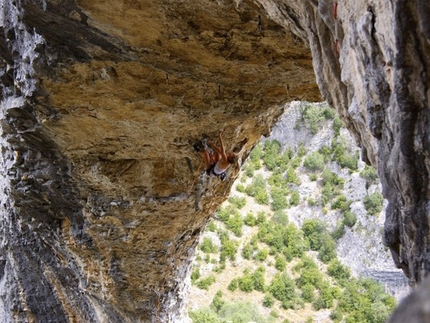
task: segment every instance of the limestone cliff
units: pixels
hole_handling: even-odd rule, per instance
[[[337,108],[350,131],[362,148],[364,160],[378,167],[385,195],[389,202],[384,237],[386,244],[390,249],[397,266],[403,269],[412,284],[421,281],[430,270],[429,216],[429,148],[430,56],[430,3],[425,0],[403,1],[385,1],[381,0],[344,2],[340,1],[261,1],[273,19],[288,25],[293,24],[303,38],[307,39],[311,49],[317,81],[324,97]]]
[[[205,134],[214,138],[222,128],[225,142],[244,159],[262,134],[267,134],[282,111],[282,102],[295,99],[314,101],[321,99],[316,83],[324,97],[339,110],[350,130],[363,148],[363,156],[370,163],[378,165],[389,206],[385,238],[396,262],[413,282],[420,281],[429,270],[428,254],[428,134],[430,6],[427,0],[401,1],[372,0],[343,3],[330,0],[261,0],[257,1],[209,0],[123,0],[119,1],[27,0],[1,0],[0,57],[2,151],[0,273],[0,316],[6,322],[47,321],[66,322],[176,322],[182,304],[184,281],[199,233],[210,215],[226,197],[240,165],[229,170],[227,182],[200,177],[192,184],[200,160],[191,145]]]

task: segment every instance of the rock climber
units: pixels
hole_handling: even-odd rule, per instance
[[[212,176],[219,177],[223,182],[226,178],[226,171],[230,165],[237,163],[238,158],[236,154],[233,152],[226,153],[224,145],[222,138],[222,132],[220,132],[219,137],[220,147],[218,147],[209,140],[203,140],[201,145],[197,145],[194,146],[204,160],[206,173],[207,175]],[[209,147],[213,150],[214,151],[210,151]]]

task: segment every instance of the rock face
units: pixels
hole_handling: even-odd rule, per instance
[[[396,266],[402,268],[412,284],[421,281],[430,270],[429,216],[429,149],[430,55],[430,2],[422,0],[408,1],[355,1],[346,3],[334,1],[260,1],[275,20],[294,25],[302,37],[308,40],[313,56],[313,62],[318,84],[324,97],[337,108],[350,131],[362,148],[364,160],[378,167],[385,196],[389,202],[384,237],[386,245],[390,248]]]
[[[119,1],[22,1],[3,0],[1,6],[2,152],[0,270],[0,316],[2,322],[178,322],[189,268],[199,234],[211,214],[227,196],[240,165],[231,168],[225,183],[216,178],[196,177],[200,159],[192,145],[205,134],[215,139],[221,129],[227,149],[234,150],[243,160],[262,135],[267,134],[283,110],[283,103],[290,99],[320,100],[309,49],[289,32],[268,18],[264,10],[250,1]]]
[[[401,1],[372,0],[343,3],[327,0],[260,0],[256,1],[208,0],[131,0],[111,1],[35,0],[23,1],[1,0],[0,57],[2,150],[0,272],[0,315],[4,322],[48,321],[63,322],[173,322],[178,321],[188,269],[200,231],[210,215],[226,197],[237,172],[237,167],[230,168],[227,182],[193,176],[199,167],[199,158],[191,146],[205,134],[214,138],[222,128],[227,147],[244,159],[263,133],[267,135],[282,111],[283,102],[295,99],[314,101],[321,100],[315,81],[324,97],[338,109],[351,132],[363,148],[363,158],[379,168],[385,195],[389,201],[385,237],[397,266],[401,267],[413,283],[420,281],[429,270],[428,196],[429,102],[430,5],[427,0]]]

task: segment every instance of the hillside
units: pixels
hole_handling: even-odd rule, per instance
[[[293,102],[269,137],[255,147],[235,183],[230,198],[217,212],[202,235],[194,264],[188,309],[194,323],[209,322],[340,322],[343,317],[349,322],[384,322],[393,308],[395,301],[387,292],[399,298],[407,292],[406,281],[401,272],[395,269],[389,253],[382,245],[381,234],[384,218],[384,203],[375,170],[359,161],[359,150],[333,110],[326,105]],[[365,277],[372,277],[380,281],[382,285]]]

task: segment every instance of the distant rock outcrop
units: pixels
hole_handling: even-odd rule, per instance
[[[175,322],[180,314],[184,282],[199,234],[208,217],[227,196],[238,169],[230,169],[227,182],[192,180],[200,162],[191,145],[204,134],[215,136],[223,128],[227,148],[236,151],[243,160],[263,133],[267,135],[281,112],[284,101],[296,99],[317,101],[321,98],[314,79],[326,100],[336,107],[363,150],[363,158],[379,168],[385,195],[389,202],[384,238],[396,261],[413,283],[418,282],[430,271],[428,203],[429,101],[430,3],[426,0],[401,1],[339,2],[328,0],[260,0],[256,1],[162,0],[84,1],[64,0],[22,1],[2,0],[0,8],[0,55],[2,158],[0,246],[0,316],[4,322],[46,321],[67,322],[137,321],[148,322]]]

